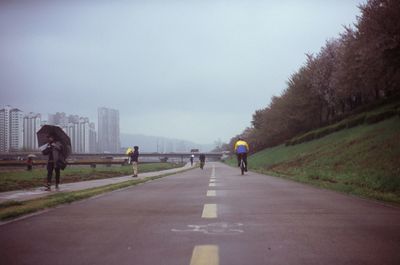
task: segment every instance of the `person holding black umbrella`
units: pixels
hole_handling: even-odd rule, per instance
[[[71,141],[68,135],[63,131],[61,127],[52,125],[44,125],[37,133],[38,145],[43,154],[49,156],[47,166],[47,172],[48,170],[47,179],[46,190],[50,191],[52,175],[55,170],[56,178],[56,189],[59,190],[60,176],[60,169],[64,170],[67,165],[66,159],[71,153]]]
[[[48,141],[47,145],[43,151],[42,152],[43,155],[48,155],[47,172],[47,182],[45,186],[46,187],[45,191],[50,191],[51,189],[51,184],[53,173],[54,170],[55,172],[55,176],[56,182],[55,186],[56,190],[59,190],[60,176],[60,169],[64,169],[65,167],[65,160],[62,153],[63,146],[60,141],[59,142],[54,134],[49,134],[48,137]]]

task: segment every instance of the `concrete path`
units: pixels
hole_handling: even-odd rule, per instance
[[[148,177],[152,177],[167,174],[175,173],[183,171],[191,168],[190,163],[188,163],[183,167],[177,168],[160,171],[143,173],[139,174],[138,178],[133,178],[132,175],[102,179],[62,184],[61,183],[59,191],[55,191],[53,184],[52,191],[44,191],[45,187],[40,187],[32,189],[26,190],[20,190],[5,192],[0,192],[0,203],[11,200],[18,201],[23,201],[43,197],[53,194],[57,192],[75,191],[98,187],[122,182],[129,180],[136,179],[142,179]]]
[[[308,265],[312,264],[335,265],[400,265],[400,208],[383,204],[309,186],[278,178],[251,173],[241,176],[239,170],[219,163],[207,163],[205,170],[195,169],[89,199],[70,204],[0,226],[0,263],[11,265],[27,264],[56,265],[112,264],[125,265],[205,265]]]

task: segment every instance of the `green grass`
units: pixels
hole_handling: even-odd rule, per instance
[[[67,183],[106,178],[115,177],[132,174],[132,167],[129,165],[124,166],[116,165],[109,167],[104,166],[106,165],[101,165],[91,169],[89,166],[74,166],[68,167],[63,171],[61,171],[61,183]],[[43,185],[47,172],[44,167],[36,167],[31,171],[27,171],[23,169],[7,170],[0,171],[0,192],[22,189],[37,187]],[[182,166],[181,164],[163,163],[148,163],[144,164],[139,164],[139,173],[151,172],[180,167]]]
[[[373,124],[365,124],[330,134],[320,139],[289,146],[282,145],[264,150],[249,157],[249,165],[250,169],[263,173],[287,178],[325,188],[389,202],[400,203],[400,120],[398,116]]]

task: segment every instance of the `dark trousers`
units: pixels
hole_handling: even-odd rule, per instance
[[[245,169],[247,172],[247,164],[248,166],[247,159],[247,153],[241,153],[237,154],[238,167],[240,167],[240,162],[242,158],[245,164]]]
[[[53,173],[53,169],[55,171],[56,185],[58,185],[60,181],[60,168],[58,167],[54,167],[54,163],[52,162],[48,162],[47,167],[47,183],[50,184],[51,184],[52,177]]]

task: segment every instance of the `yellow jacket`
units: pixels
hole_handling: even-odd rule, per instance
[[[248,153],[249,151],[249,146],[247,142],[242,140],[238,140],[235,144],[234,149],[236,153]]]

